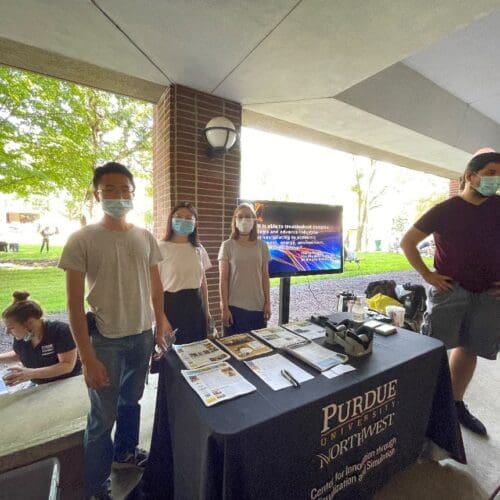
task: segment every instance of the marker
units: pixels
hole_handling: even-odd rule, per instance
[[[300,383],[286,370],[281,370],[281,375],[296,388],[300,388]]]

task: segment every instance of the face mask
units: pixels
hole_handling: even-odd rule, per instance
[[[481,176],[480,179],[480,186],[473,188],[480,194],[487,197],[495,195],[497,190],[500,186],[500,176]]]
[[[113,218],[118,219],[123,217],[133,208],[133,204],[132,200],[128,199],[102,199],[102,208],[105,213]]]
[[[181,218],[177,218],[173,217],[172,220],[172,228],[174,232],[179,235],[186,236],[190,235],[194,231],[195,227],[195,223],[191,220]]]
[[[240,233],[245,234],[246,234],[250,233],[253,228],[255,221],[253,218],[244,218],[240,219],[236,219],[236,226]]]

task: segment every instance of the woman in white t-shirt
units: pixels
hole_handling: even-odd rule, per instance
[[[176,343],[183,344],[206,339],[210,317],[207,285],[205,271],[211,267],[211,263],[205,248],[198,242],[197,227],[198,214],[195,208],[190,202],[181,202],[173,208],[168,218],[166,234],[159,246],[163,259],[159,264],[160,275],[164,292],[164,303],[165,313],[173,328],[178,330],[176,334],[177,339]]]
[[[233,214],[231,225],[232,232],[230,238],[222,243],[218,256],[219,264],[220,302],[225,335],[238,333],[266,327],[267,321],[271,316],[270,297],[269,291],[270,287],[268,265],[270,258],[268,246],[263,240],[258,240],[255,209],[249,204],[243,203],[236,208]]]

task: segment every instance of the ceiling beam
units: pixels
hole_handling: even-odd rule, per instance
[[[242,116],[242,125],[272,133],[343,151],[350,154],[365,156],[376,160],[390,163],[411,169],[451,179],[458,179],[459,175],[455,170],[450,170],[428,163],[416,160],[380,149],[342,138],[306,127],[252,111],[244,108]]]
[[[154,104],[158,102],[166,87],[162,85],[131,76],[95,65],[80,61],[58,54],[0,37],[0,64],[33,72],[114,93],[146,101]]]

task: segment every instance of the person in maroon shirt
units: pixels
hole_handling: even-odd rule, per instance
[[[495,193],[500,187],[500,152],[479,153],[471,159],[463,175],[460,194],[437,205],[424,214],[405,235],[401,242],[401,247],[410,263],[421,275],[430,286],[428,293],[428,309],[421,332],[443,340],[447,349],[452,349],[449,360],[452,383],[458,418],[463,425],[474,432],[483,435],[487,433],[485,426],[471,414],[463,401],[464,394],[474,372],[478,356],[488,359],[496,359],[500,343],[500,196]],[[434,235],[436,247],[433,272],[428,268],[421,258],[417,245],[430,234]]]

